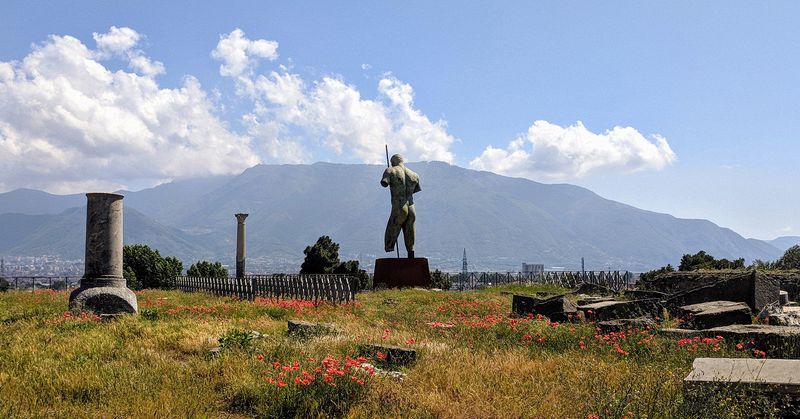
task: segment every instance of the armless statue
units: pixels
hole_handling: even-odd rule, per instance
[[[386,169],[380,182],[382,186],[390,188],[392,208],[385,232],[385,252],[393,252],[400,232],[402,230],[406,249],[410,258],[414,258],[415,228],[415,209],[413,201],[413,194],[421,191],[419,175],[404,166],[402,156],[396,154],[391,157],[391,167]]]

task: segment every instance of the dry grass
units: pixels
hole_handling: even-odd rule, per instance
[[[310,307],[299,303],[249,302],[174,291],[145,291],[138,293],[142,314],[104,323],[92,318],[66,318],[67,293],[0,293],[0,417],[234,417],[278,415],[376,417],[496,417],[583,418],[594,414],[603,417],[690,417],[696,415],[683,404],[682,378],[689,372],[694,356],[751,356],[749,351],[734,349],[734,342],[685,345],[643,332],[615,338],[619,350],[598,335],[591,324],[554,325],[542,320],[509,320],[511,296],[501,294],[502,288],[475,292],[384,291],[360,294],[356,305]],[[265,382],[274,372],[272,362],[289,363],[310,358],[357,356],[358,344],[376,342],[414,347],[418,350],[418,361],[402,380],[375,375],[362,386],[352,383],[335,388],[290,386],[282,389]],[[285,336],[287,317],[335,323],[342,333],[301,340]],[[256,331],[266,335],[213,355],[208,352],[219,344],[217,339],[233,330]],[[749,406],[730,399],[724,415],[747,417]],[[526,293],[541,289],[513,289]]]

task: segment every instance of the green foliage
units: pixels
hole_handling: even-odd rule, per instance
[[[153,321],[158,320],[159,316],[159,312],[155,309],[145,308],[139,311],[139,315],[144,319],[146,320]]]
[[[647,272],[640,274],[640,281],[645,281],[643,282],[649,281],[664,273],[674,272],[675,271],[674,267],[670,264],[666,265],[666,266]]]
[[[783,256],[775,262],[776,268],[783,270],[800,269],[800,245],[795,245],[786,250]]]
[[[317,274],[330,272],[334,268],[340,263],[338,253],[339,249],[339,245],[331,240],[329,236],[325,235],[318,238],[317,242],[311,246],[307,246],[304,251],[305,257],[304,261],[301,266],[300,274]]]
[[[431,272],[431,288],[438,288],[444,290],[448,290],[452,287],[452,282],[449,276],[441,272],[441,271],[437,269]]]
[[[681,260],[678,270],[683,271],[712,270],[744,269],[745,267],[743,258],[736,259],[732,261],[724,258],[720,259],[716,259],[704,251],[700,251],[694,255],[684,254]]]
[[[131,289],[158,288],[168,289],[174,287],[174,280],[176,276],[180,275],[183,269],[182,262],[171,256],[165,258],[161,256],[158,250],[154,250],[146,245],[137,244],[135,245],[126,245],[123,249],[123,275],[129,280],[128,285]]]
[[[240,349],[249,349],[255,336],[252,333],[244,330],[234,328],[229,330],[218,339],[220,346],[224,349],[231,349],[235,348]]]
[[[353,260],[342,262],[339,259],[339,244],[335,243],[329,236],[325,235],[320,237],[313,246],[307,246],[304,251],[305,259],[301,267],[300,274],[320,274],[324,273],[345,274],[350,274],[354,276],[358,279],[357,290],[361,290],[370,286],[370,279],[366,271],[360,268],[358,261]]]
[[[0,292],[5,292],[10,288],[10,284],[5,278],[1,277],[0,278]]]
[[[227,271],[220,262],[215,262],[201,261],[191,265],[187,271],[187,275],[193,277],[216,278],[228,278],[228,273]]]

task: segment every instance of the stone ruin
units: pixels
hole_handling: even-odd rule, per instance
[[[744,272],[681,272],[662,275],[653,280],[639,285],[640,289],[628,290],[619,293],[597,284],[582,284],[570,292],[574,297],[570,299],[567,294],[554,296],[528,295],[513,295],[511,313],[519,316],[542,315],[554,321],[567,321],[577,317],[596,322],[599,329],[604,332],[651,328],[656,329],[665,317],[678,318],[681,322],[678,329],[660,329],[660,333],[682,338],[695,336],[708,337],[722,336],[731,341],[750,341],[773,356],[800,359],[800,306],[787,300],[791,293],[781,288],[800,283],[798,274],[780,274],[748,271]],[[754,315],[764,320],[765,324],[752,324]]]
[[[138,308],[136,295],[126,285],[123,274],[123,195],[108,193],[87,193],[86,239],[85,246],[85,270],[79,286],[69,296],[69,309],[75,311],[90,311],[102,316],[132,313],[137,313]]]

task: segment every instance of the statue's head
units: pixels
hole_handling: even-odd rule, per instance
[[[404,161],[402,156],[398,154],[396,154],[391,157],[391,166],[396,166],[401,165]]]

